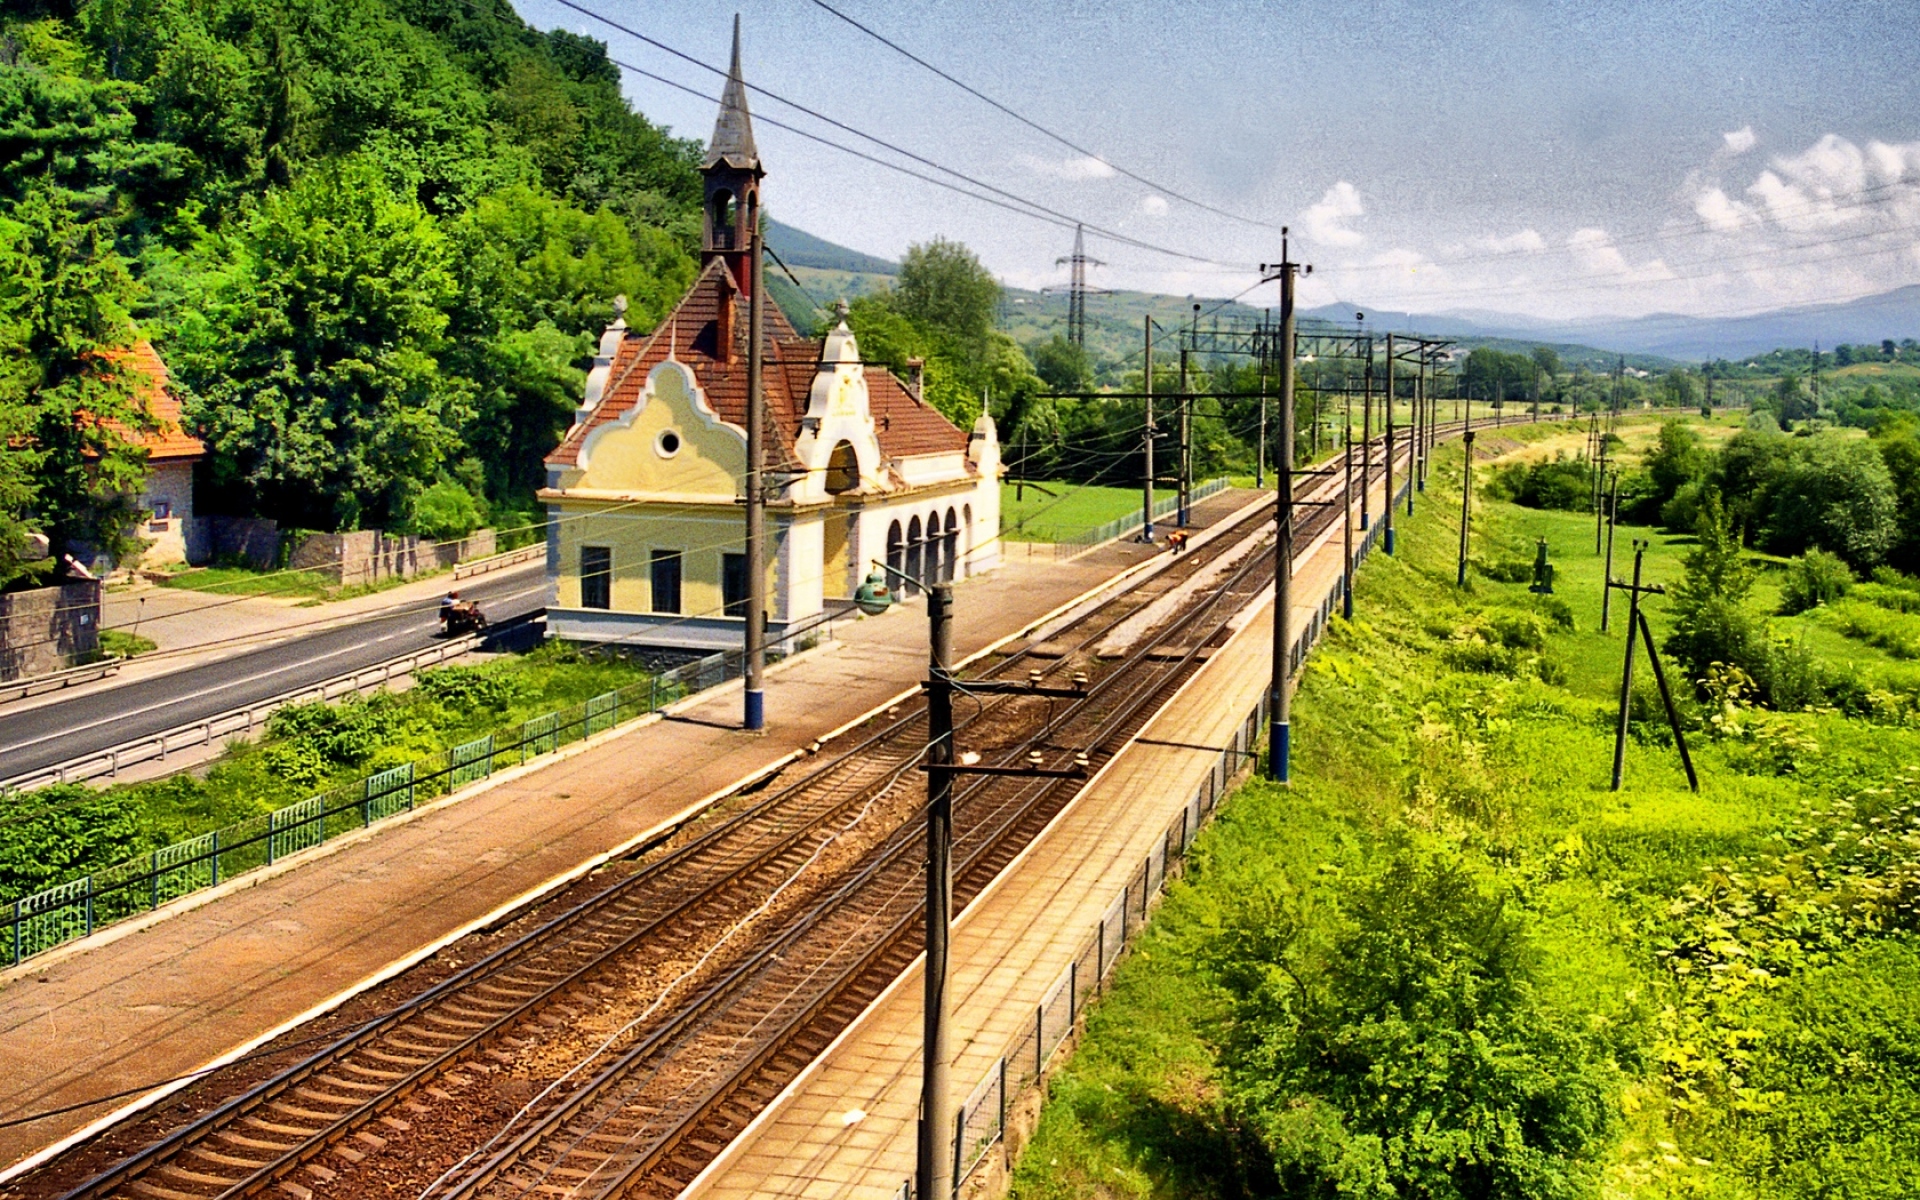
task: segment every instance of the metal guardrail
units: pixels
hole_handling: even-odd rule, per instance
[[[548,550],[543,539],[528,545],[482,558],[454,564],[453,575],[455,580],[465,579],[543,558]]]
[[[0,922],[0,965],[13,965],[98,929],[360,829],[487,778],[500,769],[517,766],[741,675],[744,653],[736,650],[715,654],[569,708],[535,716],[519,724],[244,821],[143,854],[88,875],[12,901]],[[808,638],[832,638],[831,621],[810,628]]]
[[[283,693],[271,698],[45,768],[0,782],[0,791],[21,793],[61,783],[82,782],[104,777],[117,778],[118,770],[152,760],[164,761],[170,753],[214,744],[215,739],[250,733],[278,709],[294,703],[327,702],[344,696],[378,689],[421,668],[437,664],[476,648],[485,640],[477,635],[464,635],[389,661]]]
[[[0,683],[0,702],[15,700],[99,679],[117,673],[125,660],[118,658],[111,658],[104,661],[67,668],[58,671]]]

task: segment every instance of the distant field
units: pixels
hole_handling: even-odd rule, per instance
[[[1053,542],[1065,540],[1137,510],[1143,501],[1138,489],[1077,485],[1056,482],[1026,483],[1024,500],[1017,498],[1020,487],[1011,481],[1002,481],[1002,532],[1006,541]]]

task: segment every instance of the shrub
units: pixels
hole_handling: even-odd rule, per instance
[[[1577,511],[1590,509],[1592,498],[1592,474],[1590,464],[1584,459],[1571,459],[1562,454],[1551,460],[1531,463],[1516,463],[1497,469],[1490,485],[1492,494],[1529,508]]]
[[[1711,490],[1710,484],[1699,480],[1693,480],[1684,484],[1659,508],[1659,521],[1666,528],[1680,530],[1691,530],[1698,524],[1707,493]]]
[[[420,492],[412,502],[408,523],[415,534],[434,540],[450,540],[464,537],[483,525],[485,518],[479,503],[469,490],[455,481],[443,479]]]
[[[1846,594],[1854,579],[1852,572],[1842,558],[1814,548],[1790,564],[1782,591],[1781,604],[1783,612],[1790,615],[1803,612],[1838,599]]]
[[[1523,583],[1532,581],[1534,567],[1532,559],[1513,557],[1504,557],[1492,560],[1474,560],[1473,565],[1478,572],[1490,580],[1506,583]]]
[[[468,712],[479,709],[504,711],[531,692],[530,684],[523,678],[484,667],[455,667],[432,668],[416,676],[416,690],[432,700],[450,708]]]
[[[1375,879],[1344,885],[1339,928],[1317,945],[1307,937],[1307,923],[1283,900],[1264,896],[1229,924],[1211,951],[1210,964],[1231,999],[1223,1061],[1228,1101],[1272,1154],[1283,1194],[1434,1197],[1496,1196],[1525,1200],[1591,1195],[1598,1185],[1597,1159],[1613,1126],[1616,1067],[1593,1026],[1545,1004],[1534,984],[1535,958],[1521,914],[1501,896],[1487,892],[1457,858],[1445,853],[1426,860],[1402,853]]]
[[[133,805],[125,796],[103,795],[82,784],[55,785],[12,800],[8,822],[0,823],[0,900],[13,900],[130,857],[142,847]],[[29,812],[36,814],[20,819],[10,814]]]

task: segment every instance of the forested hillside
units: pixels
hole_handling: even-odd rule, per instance
[[[141,421],[105,351],[145,335],[158,344],[211,455],[201,509],[324,529],[379,526],[446,537],[529,506],[544,454],[567,424],[597,334],[619,293],[631,298],[630,322],[651,324],[691,278],[698,233],[698,142],[674,137],[628,107],[602,44],[564,31],[537,33],[500,0],[53,0],[9,4],[0,23],[0,356],[0,583],[27,573],[25,535],[110,547],[123,540],[129,513],[119,490],[139,466],[105,416],[137,429]]]

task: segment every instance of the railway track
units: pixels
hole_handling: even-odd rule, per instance
[[[819,832],[893,788],[912,766],[925,739],[924,713],[916,706],[797,783],[751,805],[622,880],[381,1017],[234,1098],[69,1193],[71,1198],[129,1195],[202,1199],[257,1194],[376,1122],[405,1125],[391,1114],[397,1105],[450,1069],[502,1045],[524,1044],[528,1024],[537,1017],[568,1019],[588,1004],[581,991],[614,963],[626,965],[672,943],[675,928],[724,925],[744,919],[769,891],[792,879],[815,851]],[[1074,655],[1155,599],[1151,586],[1122,596],[1077,623],[1068,656],[1040,668],[1042,676],[1068,669]],[[962,726],[970,738],[1000,739],[1030,720],[1016,711],[1031,704],[1013,696],[985,706]],[[1225,536],[1155,578],[1170,586],[1205,565],[1233,541]],[[988,674],[1001,675],[1030,660],[1026,651],[996,663]]]
[[[901,825],[846,881],[721,979],[678,1017],[610,1062],[594,1079],[535,1120],[473,1171],[425,1194],[440,1200],[499,1200],[533,1194],[673,1196],[918,955],[922,947],[922,822]],[[1226,582],[1142,644],[1123,669],[1106,673],[1072,710],[1046,722],[1029,742],[1002,750],[998,762],[1009,765],[1033,745],[1061,754],[1082,749],[1099,765],[1197,668],[1203,650],[1226,631],[1227,618],[1271,584],[1271,557],[1248,554]],[[1056,816],[1079,784],[988,776],[960,792],[955,805],[955,904],[962,909]],[[1172,645],[1187,647],[1176,656],[1157,653]]]
[[[69,1192],[64,1200],[127,1195],[189,1200],[260,1195],[351,1137],[379,1144],[409,1127],[393,1110],[446,1074],[483,1056],[505,1059],[602,1002],[609,976],[662,969],[698,930],[754,928],[750,943],[687,976],[688,995],[657,1015],[665,995],[604,1048],[604,1065],[577,1087],[549,1089],[422,1195],[462,1196],[673,1194],[920,953],[920,822],[899,818],[843,869],[798,888],[831,831],[846,829],[904,787],[925,743],[924,709],[917,702],[802,779],[682,839],[636,871],[384,1015],[221,1105]],[[1082,749],[1103,763],[1225,633],[1228,618],[1272,584],[1271,554],[1246,553],[1248,542],[1271,546],[1267,515],[1255,512],[1147,580],[1052,633],[1044,660],[1030,647],[991,664],[983,678],[1029,666],[1036,680],[1074,670],[1100,671],[1086,650],[1184,580],[1239,552],[1228,577],[1098,675],[1087,698],[1065,705],[1017,695],[986,700],[960,727],[966,742],[1011,763],[1035,747],[1051,755]],[[956,796],[955,906],[976,896],[1067,802],[1071,786],[988,777]],[[1338,522],[1342,467],[1303,477],[1296,550]],[[794,903],[769,914],[774,899],[793,887]]]

